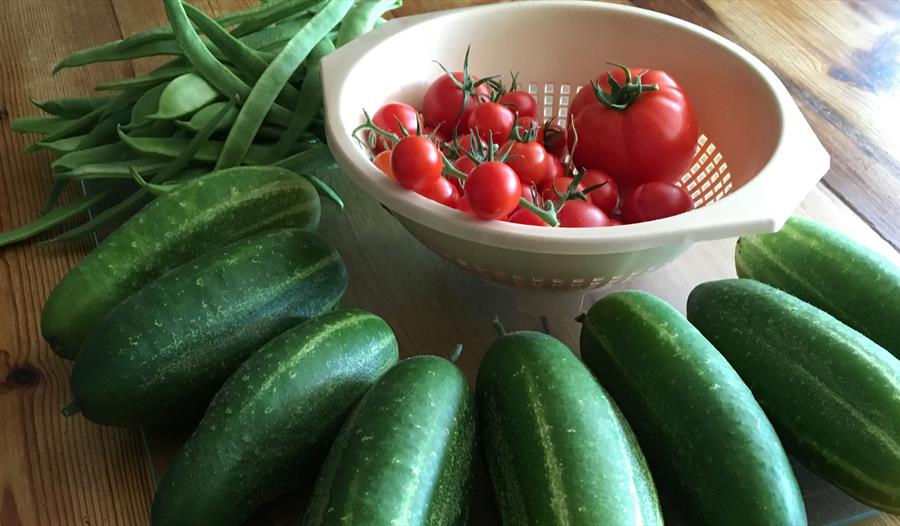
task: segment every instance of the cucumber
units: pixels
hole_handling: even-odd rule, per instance
[[[232,374],[215,396],[199,426],[178,454],[159,486],[151,511],[151,526],[227,526],[240,524],[260,505],[284,493],[300,478],[315,472],[346,415],[374,382],[398,360],[398,345],[390,328],[379,316],[360,310],[346,310],[326,314],[300,324],[272,340],[253,355]]]
[[[545,334],[533,332],[516,332],[498,338],[486,352],[477,375],[476,392],[483,447],[499,510],[504,524],[542,526],[564,524],[575,526],[616,525],[659,525],[663,523],[655,488],[645,461],[631,430],[616,406],[586,368],[562,342]]]
[[[472,493],[475,465],[476,437],[474,401],[465,376],[457,367],[445,359],[433,356],[419,356],[402,361],[385,374],[366,394],[345,423],[329,453],[315,486],[310,506],[303,523],[307,526],[341,525],[380,526],[446,526],[465,525]]]
[[[892,513],[900,513],[900,362],[884,349],[826,313],[777,289],[752,280],[723,280],[700,285],[691,292],[687,307],[688,317],[726,357],[745,380],[775,425],[789,452],[809,468],[862,502]]]
[[[581,352],[585,362],[611,394],[632,426],[655,474],[684,504],[692,524],[729,525],[804,525],[807,521],[799,487],[784,450],[771,424],[748,388],[722,355],[674,308],[659,298],[643,292],[627,291],[606,296],[592,307],[584,320],[581,332]]]
[[[827,312],[868,337],[900,359],[900,269],[889,260],[837,231],[811,220],[792,216],[778,233],[741,237],[737,243],[735,253],[736,270],[739,277],[754,279],[785,291]]]
[[[315,188],[302,177],[290,171],[273,167],[241,167],[215,172],[188,182],[172,192],[155,200],[118,229],[70,271],[53,290],[44,306],[41,322],[42,335],[59,356],[74,360],[85,340],[107,312],[165,271],[200,256],[209,250],[269,229],[285,227],[295,227],[312,230],[317,227],[320,215],[320,203]]]
[[[346,271],[338,254],[318,235],[297,229],[280,229],[234,243],[170,271],[109,312],[84,344],[72,372],[72,390],[76,407],[90,420],[107,425],[133,425],[170,421],[185,414],[186,406],[207,403],[228,375],[265,342],[300,321],[334,309],[339,302],[346,287]]]

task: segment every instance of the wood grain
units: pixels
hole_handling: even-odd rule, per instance
[[[891,63],[900,3],[879,1],[798,3],[777,1],[632,0],[636,4],[694,21],[742,44],[775,68],[832,154],[833,168],[825,181],[802,204],[799,212],[838,227],[893,258],[900,238],[897,210],[900,135],[884,110],[897,103],[896,62]],[[27,244],[0,251],[0,526],[145,525],[154,485],[193,425],[137,431],[111,430],[88,424],[79,417],[63,419],[57,410],[67,402],[69,364],[53,356],[39,337],[39,308],[57,279],[87,250],[86,245],[53,248]],[[350,206],[341,214],[328,207],[322,229],[344,256],[350,271],[350,285],[345,304],[369,309],[384,317],[396,331],[404,356],[426,353],[446,355],[457,342],[466,346],[460,364],[472,381],[485,348],[494,337],[489,322],[496,313],[510,329],[543,329],[577,348],[578,326],[570,317],[548,312],[545,319],[517,313],[512,292],[481,282],[432,254],[412,239],[389,214],[336,171],[326,175]],[[146,72],[158,62],[144,59],[128,63],[98,65],[49,77],[49,68],[68,52],[164,23],[161,1],[84,0],[72,1],[11,0],[0,13],[0,227],[7,230],[33,219],[49,186],[48,156],[22,154],[23,138],[9,133],[8,119],[31,113],[27,99],[86,94],[99,82]],[[697,282],[734,275],[731,258],[734,239],[695,245],[675,263],[624,285],[654,292],[683,310],[687,293]],[[800,471],[814,524],[856,509],[847,497]],[[303,489],[262,509],[251,523],[260,526],[295,524],[305,505]],[[483,472],[470,524],[498,524]],[[410,0],[394,14],[400,16],[473,4],[457,0]],[[210,0],[196,4],[214,15],[252,4],[249,0]],[[900,519],[881,514],[858,523],[867,526],[900,526]]]

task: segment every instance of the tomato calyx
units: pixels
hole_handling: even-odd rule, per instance
[[[367,111],[363,110],[365,122],[356,127],[352,132],[353,137],[359,142],[374,150],[378,136],[388,141],[392,149],[402,137],[399,135],[378,127],[372,120]],[[364,130],[368,130],[372,132],[366,141],[358,138],[357,133]],[[402,131],[406,131],[401,123],[400,127]]]
[[[621,64],[611,62],[608,64],[621,68],[625,76],[625,80],[624,84],[619,84],[615,79],[611,73],[607,73],[607,81],[610,87],[610,91],[606,92],[594,79],[591,79],[591,85],[597,100],[609,108],[623,111],[627,109],[642,93],[659,90],[658,84],[643,84],[642,79],[643,73],[637,75],[633,75],[628,67]]]
[[[475,81],[469,73],[468,67],[470,48],[468,45],[464,58],[462,70],[463,81],[458,80],[451,71],[438,61],[434,61],[445,73],[448,78],[459,88],[463,95],[462,103],[456,117],[457,122],[461,118],[471,97],[478,97],[476,90],[480,86],[485,84],[492,86],[490,83],[499,77],[495,76],[486,77]]]

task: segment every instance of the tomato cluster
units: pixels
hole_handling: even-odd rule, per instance
[[[492,76],[483,80],[469,74],[466,59],[463,71],[449,72],[435,80],[426,92],[420,109],[396,101],[383,105],[362,127],[376,166],[400,185],[437,202],[487,220],[500,220],[535,226],[592,227],[651,221],[693,209],[691,197],[676,183],[692,159],[698,138],[697,124],[684,90],[666,72],[618,66],[587,83],[573,99],[566,128],[537,119],[538,103],[532,95],[516,88],[515,76],[509,88]]]

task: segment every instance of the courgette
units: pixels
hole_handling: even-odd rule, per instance
[[[107,425],[134,425],[172,420],[185,415],[187,407],[206,403],[233,370],[264,343],[296,323],[336,308],[346,287],[346,271],[338,254],[319,235],[297,229],[280,229],[230,244],[168,272],[113,309],[87,339],[71,373],[75,407],[88,419]]]
[[[385,374],[366,394],[343,426],[328,455],[315,487],[311,503],[304,522],[305,526],[345,525],[374,526],[448,526],[465,524],[471,498],[475,464],[476,436],[474,401],[465,377],[457,367],[445,359],[433,356],[419,356],[402,361]]]
[[[300,324],[272,340],[255,353],[232,374],[215,396],[199,426],[177,456],[160,484],[152,506],[151,521],[152,526],[228,526],[241,524],[257,507],[290,489],[296,480],[315,472],[346,415],[374,382],[398,360],[398,345],[390,328],[379,316],[360,310],[346,310],[325,314]]]
[[[739,277],[753,279],[778,288],[825,311],[868,337],[900,359],[900,268],[886,258],[839,232],[814,221],[799,217],[791,217],[780,231],[770,234],[743,237],[738,240],[735,251],[736,270]]]
[[[575,525],[662,525],[662,518],[655,487],[645,461],[631,430],[616,406],[581,362],[562,342],[545,334],[533,332],[515,332],[498,338],[488,349],[478,371],[476,393],[485,456],[503,524],[519,526]]]
[[[295,227],[312,230],[317,227],[320,215],[320,201],[314,187],[302,177],[288,170],[272,167],[242,167],[215,172],[185,183],[176,190],[155,200],[118,229],[67,273],[51,293],[43,309],[41,324],[42,334],[56,354],[74,360],[88,334],[94,330],[104,315],[143,286],[166,271],[203,254],[209,250],[269,229],[285,227]]]
[[[755,281],[743,279],[711,282],[696,287],[689,296],[687,310],[689,319],[721,351],[747,383],[775,425],[789,452],[809,468],[862,502],[892,513],[900,513],[900,362],[883,348],[826,313],[782,291]]]
[[[607,295],[592,307],[584,320],[581,333],[581,352],[585,362],[611,394],[632,426],[660,485],[665,484],[683,505],[693,524],[728,525],[776,525],[797,526],[806,524],[805,510],[797,482],[779,438],[751,392],[721,354],[671,305],[649,294],[633,290]]]

